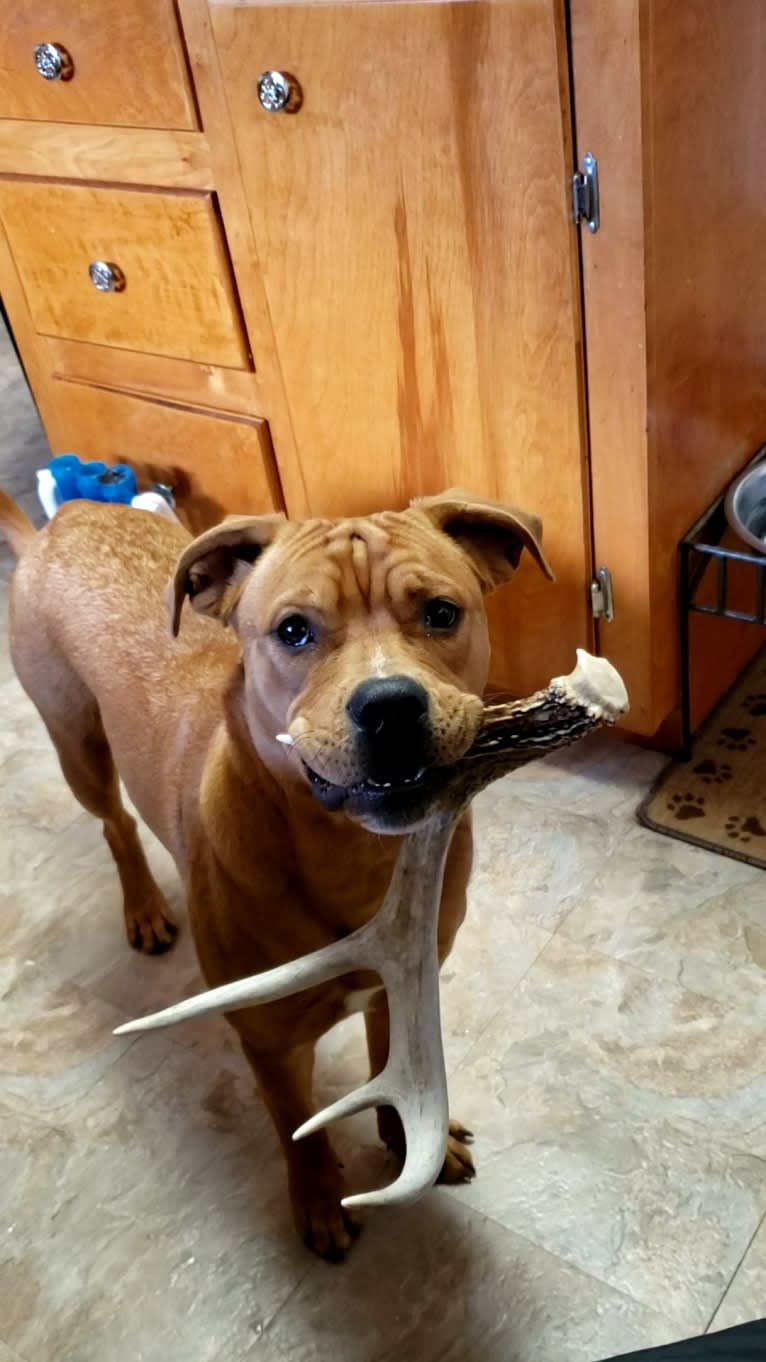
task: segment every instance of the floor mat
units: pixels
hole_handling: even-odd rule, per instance
[[[691,761],[673,761],[667,766],[637,812],[641,822],[653,830],[753,864],[766,869],[766,647],[747,668],[694,739],[694,749]]]

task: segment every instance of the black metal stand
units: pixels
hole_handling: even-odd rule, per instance
[[[723,547],[720,542],[728,527],[724,508],[725,492],[702,516],[686,534],[680,545],[680,587],[679,591],[680,621],[680,701],[682,725],[682,757],[690,758],[692,745],[690,632],[689,617],[692,612],[766,626],[766,548],[761,556],[743,544],[741,548]],[[748,564],[752,573],[753,611],[734,609],[729,604],[729,564],[734,562]],[[700,599],[703,588],[708,586],[713,566],[715,571],[714,600],[705,602]],[[751,459],[750,467],[766,458],[766,444]]]

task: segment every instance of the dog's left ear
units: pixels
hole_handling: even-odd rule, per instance
[[[460,489],[450,489],[439,495],[419,499],[410,504],[425,513],[437,527],[456,541],[472,559],[486,590],[491,591],[512,577],[524,549],[528,550],[544,574],[551,580],[555,578],[542,550],[542,521],[533,514],[477,497]]]
[[[168,601],[173,636],[177,637],[184,600],[188,597],[196,612],[226,621],[238,593],[233,591],[250,571],[255,561],[287,522],[283,513],[258,516],[231,516],[193,540],[186,548],[178,561],[170,588]]]

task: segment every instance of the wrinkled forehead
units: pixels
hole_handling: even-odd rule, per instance
[[[450,539],[421,516],[408,511],[383,513],[366,517],[298,522],[265,554],[256,574],[258,597],[263,606],[279,606],[280,602],[301,603],[334,612],[355,602],[368,610],[425,590],[447,591],[452,587],[466,594],[475,590],[475,578],[464,554]]]

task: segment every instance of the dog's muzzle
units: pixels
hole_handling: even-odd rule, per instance
[[[438,772],[432,767],[433,747],[428,693],[420,683],[404,675],[365,680],[356,687],[346,706],[354,731],[359,768],[363,774],[357,782],[337,786],[306,765],[306,771],[314,794],[326,808],[340,809],[380,831],[400,832],[419,821],[438,784]]]

